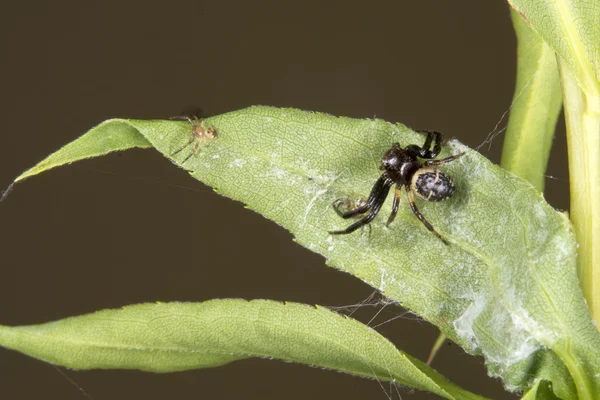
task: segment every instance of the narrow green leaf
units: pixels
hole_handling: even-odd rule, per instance
[[[501,165],[512,172],[533,184],[541,193],[544,188],[545,173],[554,135],[556,123],[558,118],[562,103],[560,84],[556,59],[554,52],[535,31],[530,28],[516,12],[512,11],[512,18],[518,42],[517,69],[517,80],[506,133],[503,149]]]
[[[398,350],[377,332],[355,320],[341,316],[324,308],[292,303],[284,304],[272,301],[231,299],[209,301],[202,303],[165,303],[136,305],[117,310],[108,310],[39,325],[10,328],[0,325],[0,343],[4,346],[52,363],[76,369],[109,368],[136,369],[155,372],[167,372],[219,366],[236,360],[253,357],[273,358],[327,368],[365,377],[388,381],[432,392],[448,399],[483,399],[454,385],[425,364]]]
[[[217,139],[202,141],[197,155],[190,147],[173,155],[190,141],[190,124],[170,121],[118,121],[135,127],[157,150],[224,195],[244,202],[251,208],[282,225],[294,234],[297,242],[326,257],[329,264],[358,277],[438,326],[444,334],[472,353],[484,355],[491,374],[502,377],[509,390],[520,391],[543,379],[553,382],[555,391],[561,398],[576,398],[575,385],[568,373],[592,377],[597,385],[600,376],[593,377],[600,368],[600,335],[591,321],[575,273],[576,246],[567,218],[549,206],[534,187],[454,140],[443,149],[441,157],[466,151],[465,156],[443,167],[456,181],[457,192],[450,200],[440,203],[418,202],[423,214],[451,244],[446,245],[424,228],[403,199],[396,221],[387,229],[384,222],[391,209],[390,199],[372,224],[372,232],[361,230],[350,235],[330,236],[328,230],[346,227],[349,222],[338,217],[331,206],[337,198],[355,200],[368,194],[380,173],[379,167],[382,154],[396,141],[403,146],[422,143],[425,138],[401,125],[395,125],[379,120],[357,120],[295,110],[264,107],[254,107],[207,119],[206,124],[217,128]],[[48,157],[51,163],[69,162],[60,151]],[[104,130],[112,121],[96,127],[93,131]],[[32,174],[26,171],[19,179]]]

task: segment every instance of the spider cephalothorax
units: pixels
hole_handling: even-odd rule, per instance
[[[383,154],[381,168],[384,172],[376,182],[367,201],[353,209],[340,215],[344,218],[349,218],[370,211],[368,215],[343,230],[329,232],[333,234],[348,234],[371,222],[379,212],[392,186],[396,185],[392,207],[392,212],[388,218],[387,225],[391,224],[397,214],[402,187],[405,189],[412,212],[426,227],[446,244],[448,244],[446,240],[439,235],[416,207],[414,199],[415,195],[426,201],[441,201],[447,199],[453,195],[455,191],[454,181],[449,175],[439,170],[437,166],[453,161],[462,156],[464,153],[437,160],[435,159],[441,151],[441,133],[432,131],[424,131],[427,135],[424,145],[420,147],[415,144],[402,148],[397,142]],[[434,148],[430,150],[433,140]]]
[[[192,136],[191,140],[182,147],[177,150],[170,155],[174,156],[191,145],[194,144],[193,152],[192,152],[180,163],[183,164],[191,157],[199,152],[201,143],[205,140],[214,140],[217,136],[217,131],[215,127],[205,125],[205,120],[200,118],[199,120],[197,116],[193,116],[193,119],[189,117],[182,117],[188,120],[191,126]]]

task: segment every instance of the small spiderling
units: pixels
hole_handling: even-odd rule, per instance
[[[171,156],[174,156],[190,146],[191,144],[195,144],[193,150],[181,163],[182,164],[186,162],[192,155],[195,155],[199,153],[201,143],[205,140],[214,140],[217,136],[217,131],[216,127],[211,126],[207,127],[204,119],[199,119],[195,115],[193,118],[187,117],[185,118],[190,122],[192,129],[192,136],[191,140],[182,147],[174,152]]]

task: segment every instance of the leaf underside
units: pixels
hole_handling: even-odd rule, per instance
[[[393,382],[432,392],[448,399],[483,399],[459,388],[420,361],[397,350],[392,343],[375,331],[355,320],[341,316],[324,308],[292,303],[282,304],[274,301],[229,299],[208,301],[203,303],[165,303],[136,305],[117,310],[108,310],[40,325],[11,328],[0,326],[0,340],[5,346],[19,350],[26,349],[28,354],[52,363],[78,369],[128,368],[156,372],[167,372],[219,366],[233,361],[251,357],[276,358],[340,371],[360,376]]]
[[[570,373],[579,373],[592,377],[600,368],[600,337],[588,314],[575,273],[576,246],[567,217],[551,208],[531,185],[454,140],[444,147],[440,158],[466,151],[464,156],[442,168],[455,179],[457,191],[451,199],[440,203],[417,202],[421,212],[450,243],[447,247],[417,220],[403,199],[397,219],[388,229],[384,225],[392,206],[389,198],[372,225],[372,231],[362,229],[350,235],[332,236],[327,231],[342,228],[353,222],[339,218],[330,205],[337,199],[355,200],[367,196],[378,175],[381,156],[391,143],[422,144],[424,137],[399,124],[395,125],[381,120],[358,120],[290,109],[252,107],[206,119],[206,125],[216,127],[218,138],[201,140],[199,153],[193,154],[193,145],[172,156],[190,140],[191,130],[188,122],[124,120],[106,121],[19,177],[18,181],[53,167],[82,158],[74,155],[73,147],[84,148],[89,136],[102,137],[104,131],[137,130],[140,136],[130,147],[146,147],[147,143],[221,194],[243,202],[250,208],[273,220],[293,233],[297,242],[326,258],[329,265],[356,276],[439,327],[444,334],[473,354],[483,354],[491,375],[502,377],[507,388],[516,391],[525,389],[542,379],[553,382],[555,391],[561,398],[576,398],[576,393]],[[116,150],[107,148],[93,156]]]

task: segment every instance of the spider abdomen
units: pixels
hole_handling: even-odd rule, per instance
[[[454,181],[450,176],[440,171],[436,168],[423,168],[414,175],[411,184],[412,188],[421,199],[428,201],[433,201],[435,202],[445,200],[452,196],[455,191]]]

